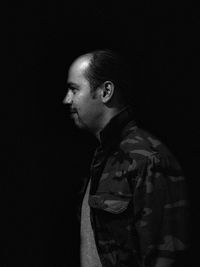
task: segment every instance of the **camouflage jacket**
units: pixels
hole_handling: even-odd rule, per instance
[[[150,134],[143,130],[138,128],[132,118],[132,112],[130,108],[126,108],[110,121],[109,123],[101,133],[101,141],[100,145],[96,150],[91,167],[91,186],[90,190],[89,203],[91,210],[91,222],[95,237],[97,248],[103,267],[151,266],[156,257],[160,257],[173,258],[177,252],[185,250],[186,244],[187,200],[186,201],[185,181],[179,164],[163,143]]]

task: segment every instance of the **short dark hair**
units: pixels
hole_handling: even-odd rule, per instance
[[[106,49],[104,50],[96,50],[89,53],[91,56],[90,63],[85,73],[85,77],[89,82],[93,92],[105,81],[110,81],[114,84],[117,91],[120,96],[121,100],[126,102],[130,102],[131,98],[131,91],[130,93],[131,86],[130,79],[133,75],[130,74],[130,68],[128,64],[128,60],[123,55],[111,50]]]

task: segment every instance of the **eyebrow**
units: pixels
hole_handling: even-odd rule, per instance
[[[71,82],[67,82],[67,88],[79,88],[78,84]]]

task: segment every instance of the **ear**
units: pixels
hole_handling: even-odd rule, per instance
[[[101,99],[103,103],[107,103],[112,97],[114,93],[114,84],[110,81],[106,81],[102,84],[101,89]]]

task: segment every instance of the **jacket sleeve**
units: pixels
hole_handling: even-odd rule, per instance
[[[187,247],[187,239],[186,235],[187,231],[188,215],[188,202],[185,179],[177,162],[173,159],[169,157],[164,159],[158,154],[153,154],[144,160],[143,160],[138,171],[138,175],[135,189],[134,200],[136,224],[136,228],[138,233],[143,266],[151,266],[151,264],[157,257],[174,258],[178,252],[184,251]]]

